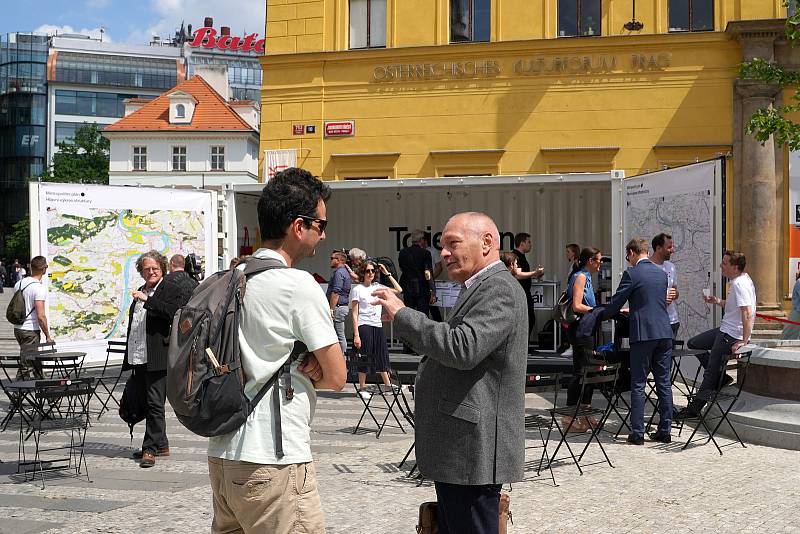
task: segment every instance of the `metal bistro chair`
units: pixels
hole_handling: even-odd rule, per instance
[[[102,404],[97,416],[98,421],[105,411],[110,411],[109,404],[113,402],[119,409],[120,401],[115,397],[114,393],[121,380],[122,372],[122,365],[110,367],[109,364],[111,359],[124,359],[126,351],[127,341],[108,341],[105,361],[100,375],[96,377],[96,386],[92,395]]]
[[[38,472],[44,490],[44,471],[67,470],[75,472],[75,476],[80,476],[82,464],[86,471],[87,482],[89,481],[88,468],[84,451],[85,438],[89,423],[88,405],[94,388],[94,378],[42,380],[33,382],[32,399],[36,406],[37,410],[31,423],[31,432],[34,438],[35,452],[32,460],[27,459],[25,448],[26,439],[21,424],[19,437],[22,459],[17,466],[24,471],[26,481],[29,472],[33,472],[32,481]],[[68,443],[62,444],[44,443],[42,439],[43,435],[63,432],[68,435]],[[65,456],[43,458],[41,453],[54,453],[58,451],[64,451]],[[58,404],[59,410],[49,409]]]
[[[387,424],[390,415],[394,418],[397,428],[406,433],[394,409],[396,405],[398,388],[392,385],[386,386],[381,383],[371,383],[366,386],[367,397],[361,396],[357,376],[358,372],[364,372],[373,365],[371,356],[361,355],[354,351],[349,351],[347,357],[348,374],[357,396],[365,407],[352,433],[357,434],[365,415],[369,414],[376,426],[376,439],[378,439]],[[386,410],[386,414],[382,422],[378,421],[373,410]],[[379,396],[383,402],[383,406],[379,403],[373,404],[373,400]],[[390,369],[390,376],[397,373]]]
[[[752,351],[747,351],[736,354],[731,354],[723,357],[720,366],[720,378],[712,397],[700,415],[698,423],[682,448],[684,451],[692,442],[702,440],[702,437],[694,439],[701,426],[707,434],[705,444],[712,440],[720,455],[724,454],[721,448],[739,443],[744,449],[746,446],[730,421],[728,415],[740,396],[746,377]],[[724,421],[737,439],[721,446],[714,437]],[[725,374],[730,371],[736,371],[737,377],[736,384],[729,386],[725,386]],[[697,397],[696,393],[688,397],[689,401]],[[714,428],[709,428],[709,424],[715,422]],[[723,407],[722,403],[726,403],[728,407]],[[720,413],[711,413],[715,410]]]
[[[604,426],[612,409],[611,401],[606,396],[606,406],[602,410],[590,407],[585,409],[579,402],[574,406],[570,406],[549,410],[551,414],[551,425],[557,429],[560,435],[560,440],[548,463],[548,469],[556,459],[561,445],[565,445],[580,474],[584,474],[580,463],[593,440],[598,444],[606,462],[610,467],[614,467],[598,437],[600,431]],[[598,365],[588,365],[584,367],[581,379],[581,398],[586,387],[590,385],[600,388],[614,387],[619,375],[620,363]],[[570,430],[576,419],[583,417],[600,417],[596,426],[590,423],[591,433],[580,454],[576,456],[569,443],[568,437],[578,437],[585,436],[585,433],[579,434],[570,434]],[[563,429],[560,421],[560,416],[570,416],[572,421]],[[550,431],[547,438],[549,442]]]
[[[537,446],[525,446],[526,450],[541,448],[542,452],[537,467],[537,476],[539,476],[543,467],[545,460],[547,461],[546,467],[549,471],[554,486],[558,486],[555,479],[547,449],[549,437],[552,431],[553,421],[553,417],[546,417],[540,414],[525,415],[525,427],[526,435],[528,431],[538,430],[541,445]],[[548,390],[552,390],[553,402],[551,411],[557,410],[557,405],[559,392],[562,387],[562,373],[552,373],[548,374],[528,375],[528,384],[532,383],[532,387],[539,391],[544,392]],[[546,428],[548,435],[543,434]]]
[[[3,392],[9,400],[9,407],[8,412],[0,423],[0,431],[5,431],[15,415],[19,414],[23,422],[28,423],[32,420],[31,409],[29,403],[28,392],[8,387],[13,383],[19,381],[18,377],[23,367],[20,355],[0,355],[0,365],[3,375],[0,379],[0,387],[2,387]]]

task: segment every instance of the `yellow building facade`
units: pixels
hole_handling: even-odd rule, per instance
[[[629,176],[728,154],[728,245],[743,248],[771,285],[757,279],[762,307],[779,307],[787,290],[788,231],[786,225],[787,156],[779,146],[763,147],[742,134],[743,121],[757,108],[782,102],[782,95],[772,86],[737,81],[737,68],[745,56],[781,61],[792,54],[781,36],[786,9],[779,0],[283,0],[268,0],[262,100],[261,150],[298,149],[298,165],[325,179],[441,177],[459,175],[506,175],[623,170]],[[766,183],[775,194],[750,217],[749,199]],[[455,37],[454,27],[463,23],[467,29]],[[754,224],[762,225],[759,235],[751,230]]]

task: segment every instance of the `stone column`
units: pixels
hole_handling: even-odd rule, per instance
[[[780,303],[779,291],[780,281],[777,277],[780,230],[775,215],[781,207],[777,204],[775,165],[775,146],[772,137],[763,144],[750,135],[743,134],[741,156],[739,163],[741,169],[740,196],[740,213],[734,215],[740,217],[739,245],[747,258],[747,271],[754,280],[757,290],[757,301],[760,308],[777,308]],[[756,81],[737,80],[736,89],[742,100],[742,114],[745,121],[760,109],[772,108],[779,86]]]

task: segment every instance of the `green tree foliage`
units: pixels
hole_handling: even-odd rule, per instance
[[[93,123],[86,123],[75,131],[75,137],[72,143],[63,142],[57,143],[58,151],[53,157],[53,165],[41,176],[44,181],[61,183],[108,184],[109,152],[110,142],[101,135],[100,127]]]
[[[748,135],[752,135],[763,144],[772,136],[779,145],[787,145],[791,151],[800,150],[800,125],[789,120],[786,115],[800,111],[800,73],[785,70],[773,62],[769,62],[762,59],[754,59],[741,65],[739,71],[739,78],[746,80],[759,81],[780,86],[782,88],[794,88],[795,92],[790,103],[783,105],[757,111],[745,125],[745,131]],[[788,42],[795,46],[800,40],[800,11],[787,18],[785,29],[785,34]],[[788,6],[789,0],[784,0],[784,5]]]
[[[29,215],[25,217],[13,225],[11,231],[7,236],[6,240],[5,253],[8,258],[16,258],[25,259],[30,257],[30,222]]]

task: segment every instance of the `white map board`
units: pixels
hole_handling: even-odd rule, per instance
[[[702,289],[709,288],[718,296],[724,297],[721,293],[718,265],[721,259],[722,237],[722,220],[720,200],[722,196],[722,161],[713,160],[624,179],[625,210],[623,247],[632,237],[642,237],[649,241],[656,235],[662,232],[672,235],[675,247],[671,260],[676,266],[679,298],[676,302],[681,325],[677,339],[686,340],[699,333],[715,327],[719,308],[704,303]]]
[[[128,309],[132,301],[131,292],[143,284],[135,265],[139,255],[153,249],[169,257],[175,254],[195,253],[208,273],[216,270],[215,238],[217,221],[213,192],[173,189],[42,183],[31,185],[32,251],[47,258],[49,266],[46,282],[48,290],[47,308],[50,331],[60,350],[78,350],[87,352],[86,363],[104,361],[107,340],[124,338],[127,330]]]

